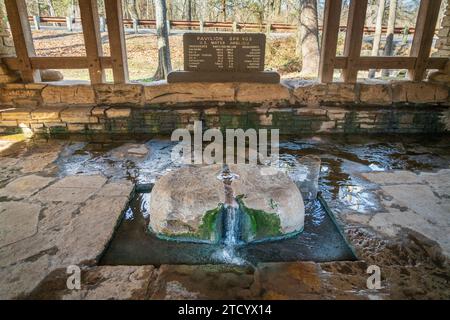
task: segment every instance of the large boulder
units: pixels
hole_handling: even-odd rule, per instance
[[[60,71],[51,69],[42,69],[44,70],[40,70],[41,79],[44,83],[45,82],[62,81],[64,79],[63,75]]]
[[[221,165],[195,166],[182,168],[168,173],[162,177],[156,182],[151,194],[150,207],[150,230],[162,237],[195,239],[211,242],[217,242],[221,236],[221,217],[224,213],[222,205],[225,199],[223,183],[216,178],[222,171]],[[239,175],[239,179],[233,181],[232,188],[240,208],[243,241],[251,241],[277,237],[302,231],[304,222],[304,206],[301,194],[297,187],[286,174],[273,168],[269,167],[246,165],[230,165],[230,170]]]

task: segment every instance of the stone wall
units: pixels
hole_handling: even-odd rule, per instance
[[[329,133],[338,132],[350,133],[359,132],[377,133],[386,132],[441,132],[450,130],[449,90],[447,86],[423,82],[360,83],[353,85],[338,83],[328,85],[302,81],[288,81],[280,85],[204,83],[174,84],[159,82],[149,85],[132,84],[120,85],[109,84],[92,86],[85,84],[60,85],[48,84],[4,84],[1,88],[0,131],[7,132],[65,133],[70,132],[92,133],[96,132],[117,133],[170,133],[176,128],[191,127],[195,120],[203,120],[205,127],[232,128],[279,128],[282,134],[292,134],[325,132]]]
[[[12,38],[6,24],[6,14],[3,12],[4,10],[3,6],[0,3],[0,56],[11,55],[15,52],[13,43]]]
[[[11,35],[7,27],[6,20],[6,16],[4,13],[4,8],[0,2],[0,57],[5,56],[14,55],[15,51],[14,46]],[[9,83],[19,80],[19,74],[16,72],[11,72],[0,60],[0,84]]]
[[[445,10],[443,17],[441,21],[440,29],[438,33],[438,37],[439,39],[436,43],[436,49],[438,49],[438,51],[437,52],[433,54],[433,56],[440,57],[450,57],[450,3],[448,3]]]

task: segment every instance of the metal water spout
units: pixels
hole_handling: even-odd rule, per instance
[[[224,203],[226,207],[236,207],[237,205],[236,201],[235,200],[233,190],[231,185],[234,180],[239,179],[239,176],[236,174],[231,172],[230,168],[227,164],[223,164],[222,172],[219,174],[217,178],[223,182],[224,186],[225,197],[225,201]]]
[[[224,235],[222,240],[224,245],[228,247],[233,247],[239,243],[240,236],[239,223],[239,210],[238,205],[235,199],[233,190],[231,185],[233,181],[239,178],[238,174],[232,173],[228,165],[224,164],[221,172],[217,178],[223,182],[224,186],[225,198],[224,205],[225,209],[224,222]],[[234,254],[234,249],[228,252]]]

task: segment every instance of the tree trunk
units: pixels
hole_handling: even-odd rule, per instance
[[[397,0],[390,0],[390,4],[388,22],[386,37],[386,41],[384,53],[385,56],[391,56],[393,55],[394,45],[394,31],[396,19],[397,4]],[[385,69],[382,73],[384,77],[389,77],[390,73],[389,69]]]
[[[208,0],[200,0],[199,6],[200,6],[199,10],[200,20],[205,21],[209,20],[208,19]]]
[[[132,19],[139,19],[139,15],[138,13],[136,0],[127,0],[127,4],[128,10]]]
[[[379,50],[382,31],[382,24],[384,15],[385,7],[385,0],[380,0],[379,3],[378,11],[376,20],[375,33],[373,43],[372,52],[372,56],[378,56],[379,54]],[[375,77],[376,69],[371,69],[368,76],[369,78],[373,78]]]
[[[53,17],[54,16],[56,16],[52,1],[53,0],[47,0],[48,7],[48,11],[49,15]]]
[[[318,71],[320,55],[319,46],[319,32],[318,23],[317,0],[300,0],[301,2],[300,24],[299,29],[299,40],[297,46],[297,52],[301,53],[302,63],[302,68],[301,73],[304,75],[317,75]]]
[[[166,79],[168,74],[172,70],[171,64],[170,53],[169,38],[167,22],[167,15],[166,0],[155,0],[155,7],[156,27],[158,47],[158,67],[153,79],[156,80]]]
[[[223,21],[225,22],[227,18],[226,4],[226,0],[222,0],[222,9]]]
[[[192,0],[187,0],[187,19],[188,21],[192,21]],[[190,30],[193,28],[189,27],[188,29]]]

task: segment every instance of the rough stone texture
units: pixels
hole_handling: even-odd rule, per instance
[[[64,287],[65,288],[67,276],[65,269],[70,263],[82,266],[95,264],[107,245],[126,205],[133,186],[129,181],[116,180],[105,183],[106,179],[100,176],[68,176],[47,187],[48,183],[55,178],[47,178],[34,175],[18,177],[1,189],[2,196],[16,191],[16,196],[21,195],[28,196],[18,201],[4,201],[0,207],[0,298],[7,299],[25,297],[55,269],[64,268]],[[85,291],[65,293],[68,298],[92,299],[97,298],[137,298],[146,294],[149,277],[152,273],[153,267],[118,267],[106,268],[89,272],[84,279]],[[11,170],[32,155],[25,155],[21,161],[4,161],[4,165],[8,165]],[[35,196],[27,197],[37,190],[41,190]]]
[[[12,71],[8,69],[6,65],[0,62],[0,84],[11,83],[18,81],[20,78],[20,74],[17,72]],[[1,43],[1,39],[0,40],[0,53],[2,48]]]
[[[56,176],[51,160],[61,151],[61,141],[41,141],[31,144],[18,143],[2,151],[0,158],[0,189],[23,186],[28,193],[30,185],[18,183],[36,176],[47,176],[60,181],[60,189],[85,189],[92,185],[97,191],[85,202],[55,201],[50,198],[41,201],[34,196],[16,201],[2,200],[0,207],[0,238],[6,229],[14,230],[13,235],[22,239],[0,246],[0,298],[71,299],[197,299],[201,298],[226,299],[450,299],[448,284],[450,269],[448,258],[450,171],[447,167],[447,154],[442,147],[415,146],[413,160],[429,152],[441,159],[434,164],[446,169],[416,173],[409,170],[361,173],[361,169],[368,166],[346,160],[337,172],[331,165],[329,178],[334,179],[333,172],[338,174],[339,194],[328,202],[347,239],[356,251],[359,261],[261,263],[253,267],[216,265],[176,266],[93,266],[104,247],[106,240],[110,235],[133,187],[131,181],[119,179],[114,173],[115,180],[80,175],[66,178]],[[69,291],[66,287],[68,263],[78,264],[82,270],[82,291]],[[381,266],[382,287],[379,291],[366,289],[367,269],[369,265]],[[120,160],[116,158],[113,165],[117,168],[131,160],[127,156]],[[43,171],[33,175],[25,174],[22,170],[24,163],[31,170]],[[36,183],[44,191],[52,186]],[[96,165],[105,169],[106,164],[100,160]],[[341,190],[352,192],[349,199]],[[325,179],[320,182],[330,186],[330,182]],[[371,205],[369,210],[365,210],[364,203]],[[310,141],[316,143],[325,136]],[[68,148],[61,155],[64,160]],[[3,216],[5,212],[10,212],[8,217]]]
[[[189,167],[180,169],[169,173],[161,177],[155,184],[152,190],[152,195],[150,205],[150,212],[152,213],[150,221],[150,226],[154,232],[165,234],[179,234],[197,231],[202,222],[202,218],[207,211],[216,208],[219,204],[224,202],[223,183],[216,178],[221,169],[220,166],[209,166],[207,167]]]
[[[41,207],[39,204],[32,204],[20,202],[2,202],[2,209],[0,209],[0,247],[2,247],[34,235],[37,231],[38,218]]]
[[[438,34],[438,41],[436,41],[435,48],[439,50],[437,52],[432,55],[435,56],[440,57],[444,57],[448,58],[450,54],[450,6],[448,3],[447,6],[445,10],[440,24],[440,28]]]
[[[3,55],[7,56],[9,55],[13,55],[15,52],[14,46],[12,44],[12,38],[6,24],[6,19],[2,19],[6,16],[3,10],[3,6],[0,6],[0,17],[3,17],[0,20],[0,56]]]
[[[165,103],[199,102],[204,101],[217,101],[230,102],[234,101],[235,93],[234,85],[230,84],[212,83],[214,84],[198,83],[184,83],[168,84],[164,82],[161,82],[150,85],[144,87],[145,102],[150,104]]]
[[[28,297],[32,299],[47,299],[77,300],[81,299],[86,300],[142,300],[148,297],[149,286],[153,284],[156,274],[154,266],[103,266],[86,269],[82,271],[81,278],[81,290],[69,290],[66,285],[67,275],[64,269],[57,269],[50,273],[33,291]]]
[[[86,201],[85,205],[79,209],[79,213],[70,223],[67,233],[67,238],[60,247],[62,252],[61,255],[62,262],[67,265],[83,263],[84,264],[93,264],[97,261],[109,242],[118,223],[122,213],[126,207],[128,200],[128,196],[117,196],[113,197],[99,196]]]
[[[259,276],[258,283],[263,293],[263,299],[318,299],[321,293],[323,284],[319,276],[319,266],[314,263],[309,263],[298,262],[294,263],[267,263],[258,265]]]
[[[209,210],[215,209],[219,204],[224,202],[224,192],[223,183],[216,178],[221,171],[221,165],[213,165],[201,167],[187,167],[166,174],[157,181],[152,191],[150,206],[151,217],[150,226],[154,232],[169,235],[175,235],[190,232],[197,232],[201,224],[204,214]],[[261,167],[246,165],[230,165],[230,170],[234,173],[238,174],[240,178],[231,183],[235,196],[244,195],[243,201],[248,208],[274,213],[280,218],[282,233],[287,233],[302,230],[304,221],[304,207],[301,195],[295,184],[285,174],[270,167]]]
[[[0,189],[0,197],[4,197],[17,199],[29,197],[41,189],[45,187],[54,180],[54,178],[48,177],[44,177],[36,175],[29,175],[18,178],[7,184],[4,188]]]
[[[144,86],[139,84],[127,85],[103,85],[93,86],[68,84],[28,84],[12,83],[2,86],[0,98],[6,108],[0,110],[0,132],[58,133],[79,132],[90,133],[99,132],[122,133],[169,133],[178,128],[192,128],[193,122],[201,118],[209,128],[279,128],[281,134],[300,134],[326,132],[349,133],[378,133],[382,132],[411,133],[448,131],[450,121],[448,87],[430,82],[393,81],[388,83],[370,82],[353,85],[341,83],[319,84],[310,81],[286,80],[281,84],[274,85],[243,83],[191,83],[168,84],[163,81]],[[427,103],[427,111],[417,107]],[[10,106],[15,107],[18,112],[7,110]],[[56,106],[61,110],[50,109]],[[97,93],[96,98],[93,87]]]
[[[106,181],[106,178],[99,176],[69,176],[42,190],[34,196],[35,198],[43,202],[58,201],[76,203],[80,203],[84,202],[99,190]]]
[[[94,123],[99,122],[97,118],[93,116],[91,116],[91,113],[92,107],[86,107],[76,106],[78,107],[73,107],[64,109],[61,113],[61,120],[68,123]]]
[[[389,105],[392,103],[392,99],[391,86],[384,84],[360,84],[360,102],[363,103],[373,105]]]
[[[120,146],[121,147],[116,148],[109,153],[113,158],[120,159],[125,159],[131,157],[131,158],[140,157],[138,158],[145,157],[149,152],[149,148],[144,144],[126,143]]]
[[[438,243],[441,247],[446,255],[450,257],[450,241],[448,235],[450,232],[450,217],[449,215],[450,203],[449,199],[445,197],[439,197],[435,195],[436,191],[441,193],[449,190],[448,183],[442,181],[450,178],[449,170],[444,170],[434,173],[427,173],[423,175],[416,175],[413,173],[405,171],[387,173],[381,172],[367,173],[363,176],[371,181],[381,185],[381,191],[384,196],[381,200],[386,211],[376,214],[367,224],[378,230],[391,236],[397,235],[401,228],[407,228],[417,231]],[[441,186],[438,190],[433,190],[426,182]]]
[[[114,85],[106,84],[100,84],[94,86],[95,91],[98,103],[103,104],[134,104],[138,105],[142,104],[143,92],[143,86],[138,84],[118,84]]]
[[[250,102],[255,103],[272,101],[281,102],[285,101],[289,101],[290,97],[289,89],[285,86],[281,84],[258,84],[240,83],[236,90],[236,102]]]
[[[159,275],[157,280],[153,287],[153,292],[150,296],[151,299],[182,300],[191,299],[243,299],[251,297],[251,287],[254,281],[252,273],[248,268],[219,265],[189,266],[181,265],[182,266],[164,265],[159,268]]]
[[[129,117],[131,113],[131,109],[129,108],[117,108],[113,107],[106,110],[105,113],[108,118],[127,118]]]
[[[96,104],[95,95],[93,87],[88,85],[47,85],[42,91],[42,101],[43,105],[56,105],[87,104]]]
[[[42,108],[34,109],[31,113],[31,118],[34,120],[59,120],[61,111],[65,109],[65,107],[40,107]]]
[[[41,79],[43,82],[62,81],[64,77],[63,78],[63,74],[59,71],[50,69],[46,69],[44,70],[40,70]]]
[[[304,204],[299,190],[293,181],[284,173],[270,167],[263,167],[244,165],[245,166],[231,165],[230,170],[238,174],[240,178],[232,183],[232,185],[235,195],[244,195],[243,201],[247,207],[267,212],[276,213],[280,220],[282,232],[287,233],[302,230],[304,223]]]
[[[397,102],[422,103],[435,103],[444,102],[448,100],[448,88],[441,85],[423,82],[418,83],[408,82],[394,82],[392,85],[393,102],[399,103]]]
[[[304,81],[292,81],[288,83],[293,87],[293,95],[296,100],[303,104],[314,106],[322,104],[355,103],[357,96],[356,98],[355,86],[351,84],[335,83],[327,85],[325,84],[321,84]]]

